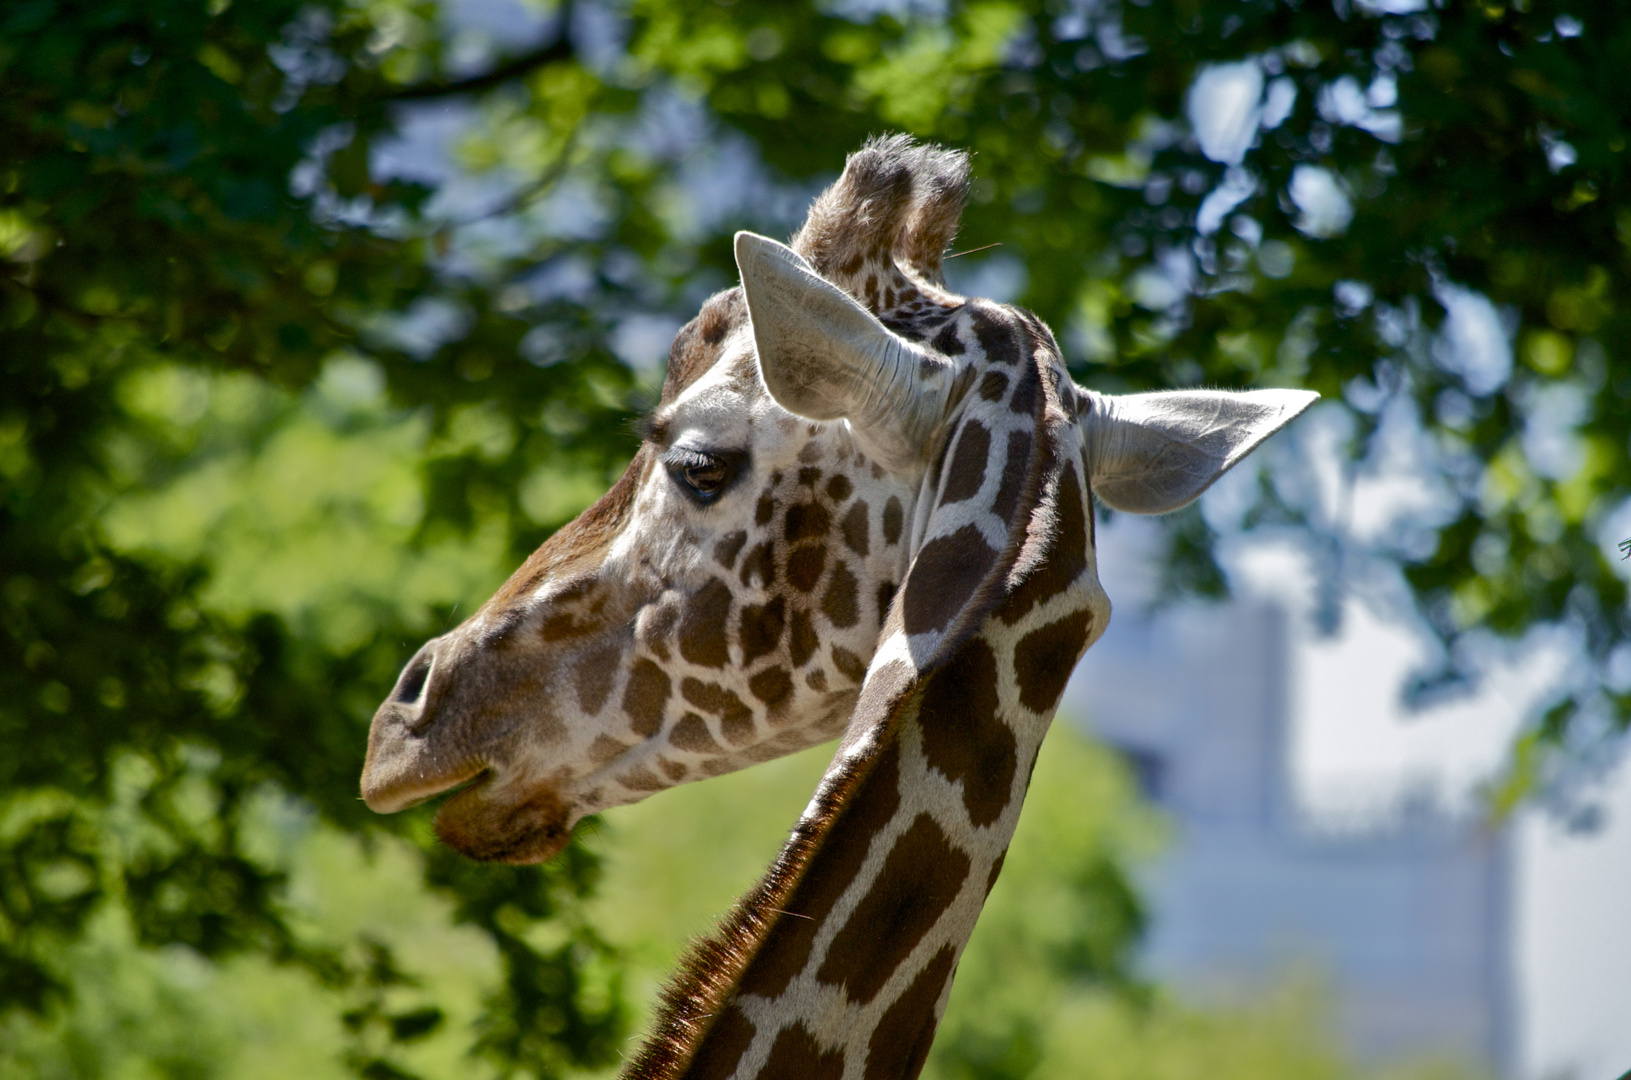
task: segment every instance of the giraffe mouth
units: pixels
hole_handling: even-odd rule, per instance
[[[450,792],[458,794],[483,783],[492,770],[485,762],[474,761],[452,770],[427,773],[422,764],[417,769],[391,768],[387,764],[371,761],[365,765],[362,787],[363,799],[370,809],[380,813],[395,813],[418,806]]]
[[[421,793],[398,797],[398,810],[407,810],[423,805],[443,796],[456,797],[466,790],[486,783],[490,778],[492,769],[484,767],[462,779],[455,779],[432,788],[425,788]],[[407,801],[400,801],[405,797]]]

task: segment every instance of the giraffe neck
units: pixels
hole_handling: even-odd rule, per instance
[[[1004,599],[944,661],[921,675],[906,658],[876,660],[856,712],[882,719],[847,736],[792,837],[760,886],[739,905],[719,937],[701,946],[670,991],[653,1037],[625,1075],[630,1080],[795,1080],[908,1080],[922,1070],[957,965],[1011,842],[1036,755],[1069,672],[1109,616],[1092,564],[1086,488],[1072,462],[1057,474],[1050,547],[1011,575]]]

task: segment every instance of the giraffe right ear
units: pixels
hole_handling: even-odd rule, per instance
[[[1087,391],[1090,408],[1082,420],[1093,492],[1114,509],[1141,514],[1161,514],[1186,506],[1269,436],[1305,410],[1320,394],[1303,390],[1266,390],[1243,392],[1191,390],[1116,396]]]
[[[932,436],[942,423],[951,393],[951,368],[891,331],[848,294],[819,275],[802,257],[786,246],[751,232],[738,232],[735,249],[764,384],[776,402],[794,414],[818,420],[846,419],[883,466],[901,471],[920,463]]]

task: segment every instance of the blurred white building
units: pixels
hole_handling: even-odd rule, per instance
[[[1341,821],[1314,817],[1294,803],[1289,775],[1288,658],[1286,615],[1272,603],[1238,602],[1210,607],[1184,606],[1147,619],[1122,606],[1104,638],[1087,655],[1068,687],[1060,712],[1124,752],[1149,795],[1172,817],[1175,840],[1144,882],[1152,919],[1146,955],[1151,973],[1202,998],[1230,997],[1311,969],[1327,981],[1347,1045],[1364,1060],[1433,1052],[1471,1059],[1510,1076],[1513,1069],[1511,957],[1512,844],[1506,833],[1448,816],[1433,799],[1410,799]]]

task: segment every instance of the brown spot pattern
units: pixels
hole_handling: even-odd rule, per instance
[[[799,503],[788,508],[784,520],[784,538],[790,544],[809,539],[818,539],[826,534],[831,524],[830,513],[818,503]]]
[[[643,738],[653,735],[660,729],[665,705],[671,692],[671,682],[667,673],[649,659],[642,658],[633,665],[621,703],[624,712],[629,716],[633,730]]]
[[[787,670],[780,666],[772,666],[754,675],[749,682],[750,692],[771,710],[778,709],[792,693],[793,687],[791,677]]]
[[[729,586],[717,579],[711,579],[691,599],[682,612],[679,630],[680,653],[689,661],[700,666],[717,668],[725,666],[729,658],[726,628],[733,597]]]
[[[841,1048],[823,1052],[813,1037],[802,1024],[796,1023],[778,1033],[765,1064],[755,1080],[841,1080],[844,1071],[845,1056]]]
[[[742,612],[739,638],[742,651],[742,665],[746,666],[760,656],[770,653],[779,646],[785,627],[785,600],[780,595],[764,605],[745,606]]]
[[[1019,378],[1009,402],[1010,412],[1027,415],[1034,415],[1040,398],[1040,379],[1033,368]]]
[[[831,649],[831,653],[834,665],[842,675],[855,683],[859,683],[864,680],[866,669],[865,663],[855,653],[835,644]]]
[[[1007,318],[996,317],[985,311],[976,309],[972,321],[975,334],[988,360],[993,363],[1012,364],[1020,358],[1020,349]]]
[[[1007,851],[1005,850],[998,854],[988,874],[985,890],[985,894],[988,898],[998,879],[1006,858]],[[1034,757],[1033,759],[1033,772],[1034,770]]]
[[[884,1013],[870,1039],[864,1080],[914,1080],[921,1073],[932,1045],[937,1024],[935,1008],[946,984],[952,976],[955,963],[955,950],[948,944],[940,949],[904,992]]]
[[[903,524],[903,510],[898,497],[891,495],[885,505],[883,516],[883,526],[884,538],[887,545],[894,545],[900,540]]]
[[[895,583],[886,581],[879,585],[877,593],[877,602],[878,620],[881,628],[885,622],[897,588]]]
[[[725,570],[734,570],[736,560],[747,539],[747,533],[742,530],[735,530],[719,540],[714,547],[714,558]]]
[[[822,601],[822,610],[835,627],[847,628],[855,625],[860,620],[857,597],[858,584],[853,574],[841,561],[835,565]]]
[[[673,631],[679,615],[679,609],[677,603],[665,600],[654,607],[649,617],[644,619],[644,626],[641,632],[641,641],[656,655],[665,662],[671,658],[666,640]]]
[[[627,744],[603,734],[597,737],[589,749],[588,756],[593,765],[601,766],[615,759],[631,746]]]
[[[791,619],[791,631],[789,643],[790,660],[795,668],[802,667],[812,656],[819,643],[809,615],[803,610],[795,610]]]
[[[849,497],[853,489],[851,481],[843,475],[834,475],[828,482],[826,489],[827,497],[835,502],[841,502]]]
[[[681,682],[681,693],[686,700],[700,709],[721,719],[721,732],[728,743],[739,746],[751,740],[753,735],[752,712],[733,691],[714,683],[707,683],[688,677]]]
[[[827,551],[824,545],[801,547],[788,556],[786,571],[789,583],[802,592],[809,592],[818,584],[827,559]]]
[[[1032,438],[1031,432],[1015,431],[1008,435],[1005,461],[999,488],[992,507],[994,513],[1006,522],[1012,523],[1028,476]]]
[[[1010,728],[1001,720],[996,656],[985,640],[976,636],[963,644],[946,665],[929,676],[920,711],[924,754],[929,764],[953,782],[962,781],[964,804],[973,825],[984,828],[996,821],[1008,804],[1017,767],[1017,742]]]
[[[718,753],[724,750],[712,736],[703,718],[696,713],[686,712],[674,728],[669,737],[670,743],[679,749],[701,754]]]
[[[990,455],[990,432],[977,419],[969,419],[962,426],[947,474],[941,504],[945,505],[965,500],[976,494],[982,486]]]
[[[987,370],[982,378],[979,390],[980,395],[984,400],[992,402],[1000,400],[1008,387],[1008,378],[1002,372],[994,370]]]
[[[833,940],[815,977],[828,985],[844,985],[849,1001],[864,1004],[871,1001],[894,972],[954,902],[968,876],[971,862],[965,853],[953,844],[929,814],[921,812],[895,843],[877,878]]]
[[[1067,464],[1059,480],[1055,528],[1046,539],[1046,546],[1039,562],[1011,593],[1001,612],[1004,622],[1011,627],[1028,615],[1033,608],[1066,591],[1087,569],[1088,528],[1081,490],[1073,461]]]
[[[936,538],[923,545],[904,585],[904,621],[908,635],[943,630],[965,605],[996,561],[997,556],[975,525],[969,524],[948,535]]]
[[[1046,713],[1054,708],[1085,645],[1092,617],[1091,612],[1083,610],[1050,623],[1024,636],[1017,645],[1014,659],[1020,699],[1025,707],[1036,713]]]
[[[854,552],[863,557],[869,555],[869,508],[867,503],[863,500],[856,502],[842,520],[842,533],[845,544]]]
[[[703,1038],[687,1072],[691,1080],[727,1080],[736,1070],[742,1056],[752,1042],[756,1029],[734,1002],[721,1011]]]
[[[758,586],[768,588],[773,585],[776,578],[772,545],[767,541],[756,545],[744,559],[738,578],[743,586],[750,586],[757,577]]]
[[[574,682],[578,703],[585,714],[592,715],[599,713],[610,696],[618,669],[621,650],[616,642],[608,642],[585,652],[577,661],[574,671]]]
[[[644,766],[638,766],[619,777],[622,784],[631,790],[653,792],[663,790],[668,786],[663,780]]]
[[[892,741],[882,752],[871,773],[858,786],[847,804],[840,810],[825,843],[817,850],[783,908],[788,914],[778,917],[753,961],[748,965],[740,984],[740,992],[775,998],[806,965],[815,934],[856,876],[866,857],[871,838],[893,818],[899,807],[899,750]]]

